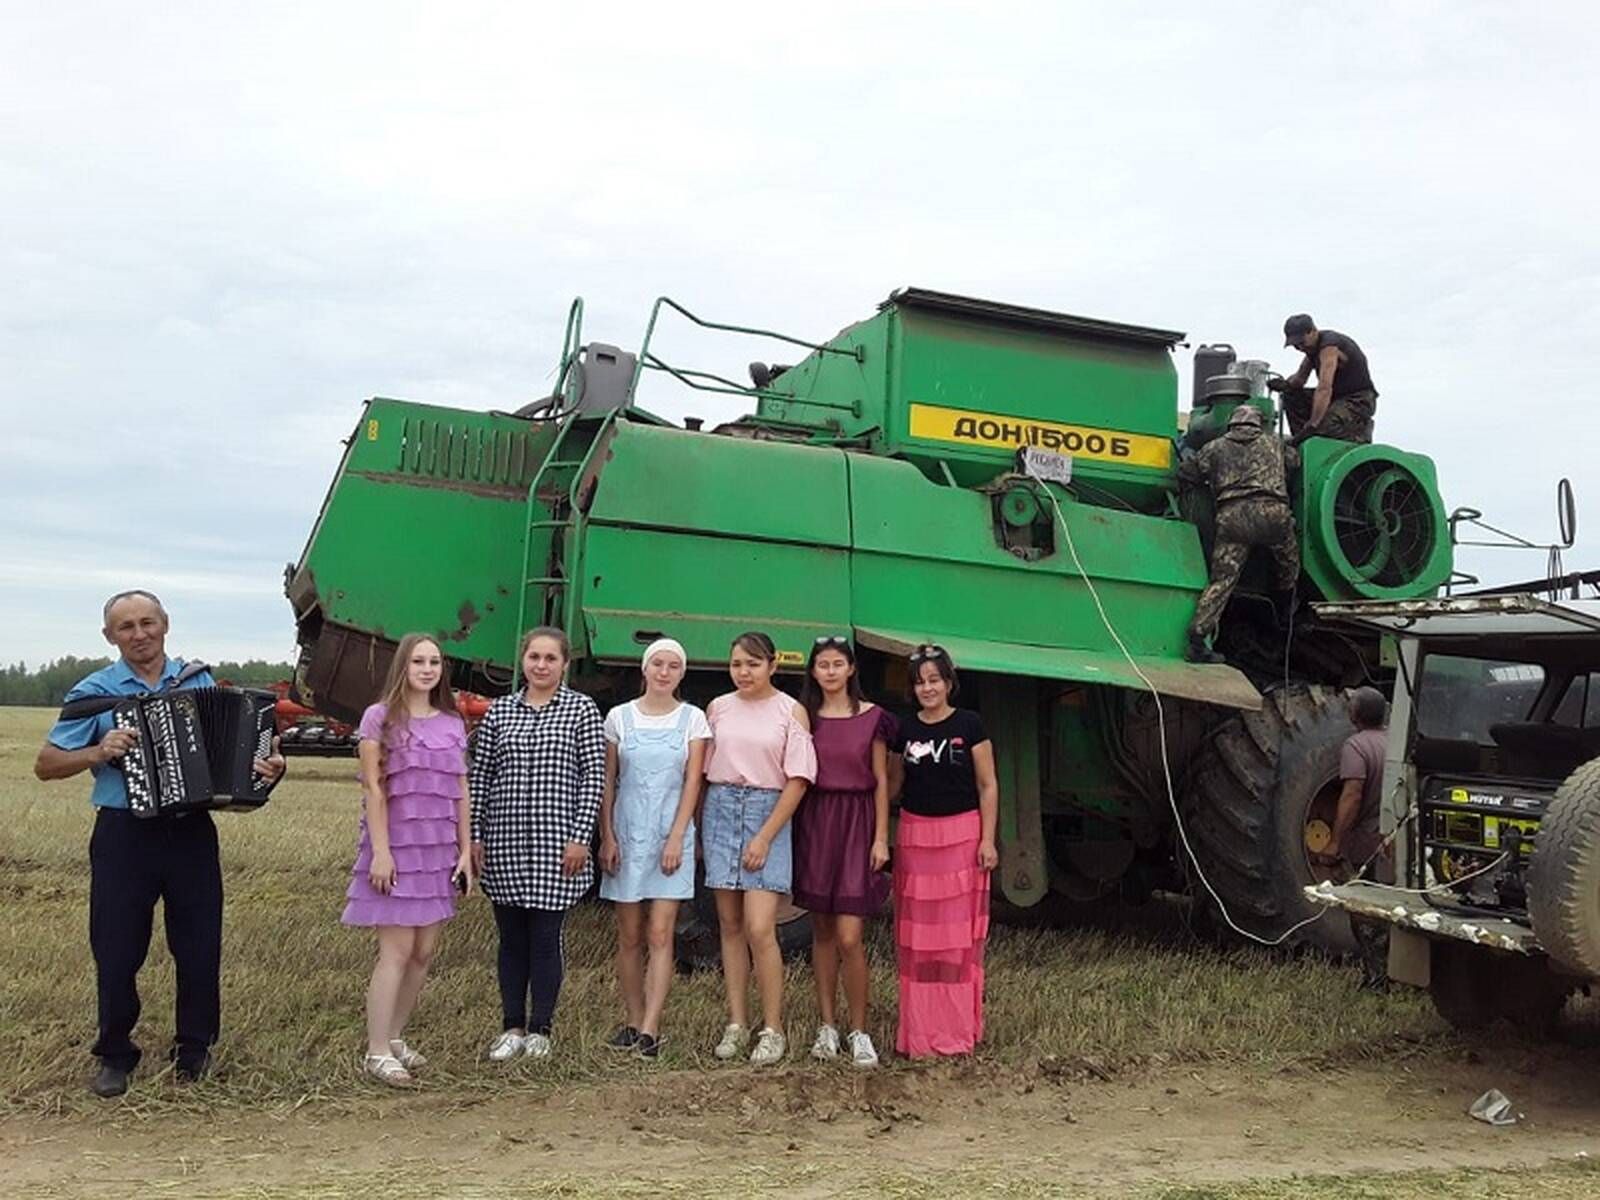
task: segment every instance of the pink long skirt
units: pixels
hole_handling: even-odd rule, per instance
[[[984,952],[989,922],[990,873],[977,867],[977,851],[981,832],[980,815],[975,811],[947,817],[928,817],[900,813],[894,859],[894,908],[899,971],[898,1052],[911,1057],[970,1054],[983,1035]]]

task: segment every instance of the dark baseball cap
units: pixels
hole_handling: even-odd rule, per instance
[[[1315,323],[1310,315],[1302,313],[1293,315],[1287,318],[1284,324],[1285,346],[1293,345],[1298,339],[1316,328]]]

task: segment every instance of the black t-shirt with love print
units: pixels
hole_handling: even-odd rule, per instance
[[[904,811],[921,816],[949,816],[978,809],[978,791],[972,757],[972,748],[989,740],[979,715],[969,710],[957,709],[943,720],[929,725],[916,714],[902,721],[893,748],[901,757],[904,768],[904,786],[899,803]]]

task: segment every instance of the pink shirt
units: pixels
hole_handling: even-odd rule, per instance
[[[817,762],[811,736],[795,717],[796,702],[783,692],[778,692],[764,700],[749,701],[732,692],[714,699],[705,711],[713,736],[705,773],[709,782],[781,790],[790,777],[815,781]]]

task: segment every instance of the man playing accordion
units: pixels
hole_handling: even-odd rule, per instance
[[[223,893],[216,830],[209,812],[195,811],[137,818],[130,809],[123,772],[115,764],[137,743],[138,733],[114,728],[111,712],[57,721],[36,759],[35,774],[42,780],[66,779],[89,769],[94,778],[91,799],[97,813],[90,843],[90,943],[97,971],[98,1035],[93,1050],[101,1065],[90,1089],[104,1098],[124,1093],[141,1053],[131,1038],[140,1010],[136,976],[147,955],[157,900],[163,901],[166,935],[176,968],[176,1031],[172,1055],[176,1077],[191,1082],[205,1074],[220,1027],[220,970]],[[154,594],[138,590],[117,593],[105,604],[103,635],[120,653],[115,663],[82,679],[66,696],[68,702],[91,697],[115,697],[214,685],[208,670],[190,669],[165,654],[168,615]],[[254,763],[256,773],[274,780],[283,774],[285,763],[275,746],[271,755]]]

